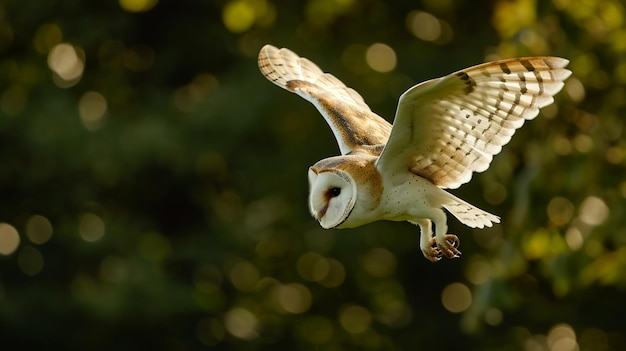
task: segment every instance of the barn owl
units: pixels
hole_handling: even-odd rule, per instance
[[[478,208],[444,190],[457,188],[471,179],[473,172],[483,172],[488,168],[493,158],[526,121],[537,117],[539,109],[553,103],[553,96],[560,91],[571,72],[564,68],[570,61],[555,57],[534,57],[509,59],[485,63],[415,85],[400,96],[393,125],[373,112],[358,93],[329,73],[325,73],[312,62],[287,49],[266,45],[259,51],[258,64],[263,75],[273,83],[304,98],[314,105],[330,126],[339,146],[341,155],[323,159],[308,168],[309,191],[309,207],[312,215],[323,228],[353,228],[379,220],[408,221],[420,228],[420,248],[427,259],[436,263],[442,256],[453,258],[460,256],[458,236],[447,233],[447,219],[444,208],[462,223],[473,228],[484,228],[500,221],[499,217]]]

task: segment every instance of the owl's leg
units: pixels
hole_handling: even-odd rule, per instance
[[[441,254],[439,250],[435,245],[435,239],[432,235],[432,224],[431,220],[424,218],[417,219],[410,221],[415,225],[419,226],[420,230],[420,247],[423,254],[427,259],[433,262],[438,262],[441,258]]]
[[[438,209],[429,214],[429,218],[419,218],[409,221],[418,226],[421,232],[420,237],[420,247],[424,256],[429,260],[433,262],[438,262],[443,255],[449,258],[456,258],[460,257],[461,253],[458,249],[460,241],[456,235],[447,234],[447,228],[446,216],[442,209]],[[433,237],[432,226],[433,222],[435,227],[435,234]]]
[[[451,234],[447,234],[447,220],[446,215],[440,208],[438,211],[434,211],[431,219],[435,226],[435,235],[434,239],[436,246],[442,255],[448,258],[456,258],[460,257],[461,253],[458,248],[460,241],[456,235]]]

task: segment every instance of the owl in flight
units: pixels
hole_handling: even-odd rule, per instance
[[[418,226],[421,232],[420,247],[425,257],[434,263],[444,256],[450,258],[460,257],[459,238],[447,232],[447,219],[443,207],[464,224],[473,228],[483,228],[499,222],[499,217],[482,210],[443,190],[456,188],[470,180],[473,172],[484,172],[494,157],[526,121],[537,117],[539,109],[552,103],[554,95],[560,91],[571,72],[564,68],[570,61],[555,57],[533,57],[503,60],[481,64],[439,78],[426,81],[410,88],[400,96],[393,126],[372,111],[359,94],[329,73],[324,73],[317,65],[287,49],[266,45],[259,51],[258,64],[263,75],[274,84],[299,95],[313,104],[329,124],[339,145],[341,155],[323,159],[309,168],[308,177],[310,188],[309,203],[310,211],[323,228],[352,228],[379,220],[408,221]]]

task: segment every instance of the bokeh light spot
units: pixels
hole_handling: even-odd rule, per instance
[[[422,40],[431,42],[437,40],[441,36],[442,28],[438,19],[434,16],[428,13],[420,11],[412,11],[407,15],[406,24],[408,29],[413,35]]]
[[[158,0],[119,0],[119,4],[125,11],[132,12],[145,12],[150,10],[158,4]]]
[[[626,157],[626,151],[624,148],[616,146],[612,146],[607,149],[605,155],[606,160],[610,163],[614,165],[619,165],[625,161]]]
[[[52,225],[49,220],[45,217],[40,215],[32,215],[28,220],[26,224],[26,235],[31,242],[35,244],[43,244],[47,242],[51,238],[53,233],[53,229]]]
[[[519,32],[521,28],[529,27],[536,21],[536,3],[532,0],[520,0],[518,1],[499,1],[495,3],[492,21],[493,26],[497,29],[501,36],[505,38],[510,38]]]
[[[107,101],[103,95],[97,92],[89,91],[82,95],[78,104],[79,115],[82,123],[85,128],[90,131],[94,131],[100,128],[107,110]]]
[[[286,209],[286,204],[283,199],[271,196],[264,198],[249,203],[245,212],[244,222],[247,227],[253,230],[259,230],[269,226],[279,219]],[[281,236],[276,234],[275,238]]]
[[[318,27],[326,27],[341,15],[348,12],[356,0],[310,0],[306,2],[305,10],[308,23]]]
[[[526,236],[522,246],[524,254],[526,258],[532,260],[541,258],[547,255],[550,251],[552,243],[551,234],[546,230],[537,230],[537,231],[530,233]]]
[[[605,252],[605,248],[603,244],[597,240],[594,239],[586,240],[586,241],[584,245],[584,249],[586,254],[591,257],[597,257],[604,253]]]
[[[361,306],[355,305],[352,305],[342,308],[339,314],[339,321],[342,327],[348,332],[352,334],[359,334],[364,332],[370,327],[372,316],[369,310]]]
[[[363,259],[362,262],[363,269],[369,274],[376,277],[385,277],[393,274],[396,268],[396,259],[394,255],[389,251],[383,248],[375,248],[370,250]]]
[[[345,279],[346,273],[345,269],[342,263],[336,259],[328,258],[327,261],[329,266],[328,269],[328,274],[322,279],[318,281],[319,284],[325,287],[329,288],[333,288],[342,285]]]
[[[444,288],[441,295],[441,300],[444,307],[449,311],[455,313],[459,313],[465,311],[471,305],[472,301],[472,295],[470,289],[465,285],[461,283],[451,283]]]
[[[573,147],[572,142],[566,137],[561,135],[554,137],[553,143],[553,147],[555,152],[560,155],[563,156],[569,155],[572,151]]]
[[[522,29],[519,36],[520,37],[520,41],[534,53],[539,54],[544,53],[547,49],[547,44],[544,38],[544,36],[540,35],[535,31],[531,29]]]
[[[321,255],[317,253],[313,252],[309,252],[302,255],[298,260],[296,266],[299,275],[304,279],[310,281],[320,281],[327,277],[330,269],[330,265],[327,259]]]
[[[332,258],[327,258],[315,252],[307,252],[298,259],[296,266],[298,273],[302,278],[309,281],[318,282],[319,284],[328,288],[333,288],[342,284],[346,276],[346,270],[340,262]]]
[[[61,43],[54,46],[48,56],[48,67],[62,79],[65,81],[72,81],[78,79],[83,74],[84,64],[75,47],[67,43]]]
[[[606,204],[600,197],[590,196],[585,199],[582,203],[580,207],[580,212],[579,217],[581,221],[587,224],[592,226],[596,226],[601,224],[608,218],[610,210]]]
[[[580,335],[579,342],[581,350],[608,350],[608,337],[606,332],[600,329],[596,328],[588,328],[583,331]]]
[[[574,212],[574,205],[568,199],[563,197],[558,196],[551,199],[548,204],[547,209],[547,213],[549,218],[551,222],[558,226],[562,226],[570,222],[573,216]]]
[[[18,248],[20,241],[20,237],[18,232],[12,225],[5,223],[0,223],[0,255],[9,255],[13,253]]]
[[[235,33],[241,33],[251,28],[255,21],[256,17],[255,8],[249,1],[243,0],[234,0],[226,4],[223,10],[222,15],[223,23],[228,30]]]
[[[259,323],[257,318],[253,313],[246,309],[239,307],[235,307],[227,312],[224,317],[224,326],[227,331],[234,336],[241,339],[252,340],[259,337],[258,328]]]
[[[505,186],[498,182],[491,182],[485,186],[483,196],[487,202],[493,205],[498,205],[505,201],[507,197],[507,191]]]
[[[318,281],[324,278],[328,273],[328,263],[325,258],[321,255],[315,252],[308,252],[299,257],[296,268],[301,278],[310,281]]]
[[[79,233],[81,237],[84,241],[90,242],[94,242],[100,240],[104,236],[105,232],[105,224],[102,219],[98,216],[92,213],[85,213],[80,217],[79,222]]]
[[[496,308],[490,308],[486,311],[485,316],[485,322],[491,326],[495,326],[500,325],[503,319],[503,314],[501,310]]]
[[[403,327],[410,323],[413,317],[413,313],[409,305],[404,301],[387,295],[385,295],[378,297],[384,300],[379,302],[381,310],[376,312],[376,319],[381,322],[392,328],[398,328]]]
[[[586,94],[584,86],[581,81],[574,77],[570,77],[565,83],[565,90],[570,97],[574,102],[580,102],[584,99]]]
[[[365,54],[368,47],[364,45],[360,44],[351,44],[346,47],[342,53],[341,59],[344,67],[352,72],[356,74],[364,74],[369,71],[369,67],[366,61]]]
[[[20,269],[23,273],[29,276],[33,276],[39,273],[42,269],[44,265],[44,259],[41,253],[35,248],[31,246],[24,246],[20,251],[17,258],[17,262]]]
[[[397,61],[397,57],[395,51],[389,46],[385,44],[381,43],[375,43],[370,46],[366,51],[365,55],[367,64],[374,70],[378,72],[384,73],[392,70],[396,67]]]
[[[473,284],[478,285],[486,283],[491,277],[492,272],[491,267],[485,258],[481,256],[475,256],[470,259],[467,266],[466,271],[466,276],[469,281]]]
[[[240,261],[231,268],[228,276],[231,282],[235,288],[241,291],[253,291],[260,278],[260,275],[256,267],[251,263],[247,261]]]
[[[36,51],[42,54],[47,54],[55,45],[59,44],[62,40],[62,33],[61,29],[57,24],[53,23],[48,23],[40,26],[37,30],[34,37],[33,41],[33,45]]]
[[[573,227],[568,228],[568,229],[565,234],[565,238],[566,242],[570,249],[575,250],[579,249],[583,246],[584,240],[583,234],[581,232],[577,227],[571,226]]]
[[[283,309],[287,312],[297,314],[306,312],[310,308],[312,301],[312,295],[308,288],[301,284],[295,283],[282,285],[276,287],[276,298]]]
[[[62,88],[67,88],[77,84],[82,76],[84,69],[84,61],[82,52],[80,52],[73,45],[66,43],[60,43],[52,48],[49,53],[47,62],[50,69],[55,73],[54,77],[54,81],[56,85]]]
[[[573,144],[577,151],[581,153],[586,153],[590,152],[593,148],[594,145],[593,140],[589,135],[585,134],[578,134],[574,139]]]
[[[551,328],[547,335],[546,341],[550,351],[579,351],[578,345],[576,339],[576,335],[572,327],[567,324],[558,324]]]

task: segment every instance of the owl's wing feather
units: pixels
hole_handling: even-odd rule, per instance
[[[270,45],[266,45],[260,51],[258,58],[258,64],[261,71],[266,78],[280,87],[297,94],[313,104],[323,116],[331,128],[340,148],[342,155],[357,151],[364,151],[377,155],[381,152],[391,133],[391,125],[384,119],[373,112],[356,91],[348,87],[338,79],[329,73],[324,73],[317,65],[285,48],[279,49]]]
[[[569,61],[563,58],[551,57],[533,57],[497,61],[474,66],[443,77],[424,82],[409,89],[400,98],[390,138],[377,163],[377,167],[381,173],[407,170],[428,179],[441,188],[456,188],[470,180],[473,172],[482,172],[488,168],[493,158],[511,138],[518,128],[538,115],[539,109],[553,103],[553,96],[560,91],[571,72],[564,68]]]

